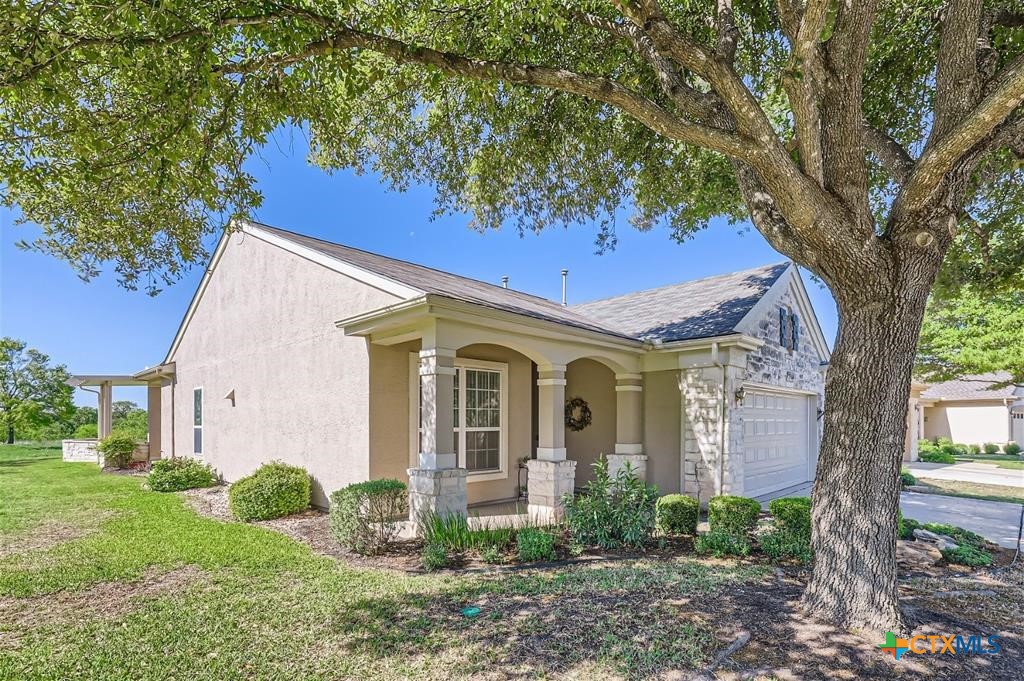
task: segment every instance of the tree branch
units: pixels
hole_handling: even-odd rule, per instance
[[[215,67],[215,71],[224,74],[250,73],[268,68],[284,68],[314,56],[352,49],[363,49],[379,53],[401,63],[413,63],[436,68],[447,74],[481,80],[499,80],[514,84],[544,87],[581,96],[617,107],[657,133],[684,143],[705,147],[732,157],[745,158],[753,151],[753,145],[736,134],[690,122],[673,115],[652,101],[612,79],[558,68],[475,59],[437,50],[407,44],[395,39],[350,28],[340,28],[327,38],[308,43],[303,49],[291,54],[272,54],[245,62],[230,62]]]
[[[982,15],[982,0],[950,0],[949,5],[944,9],[941,21],[941,34],[935,80],[935,99],[934,118],[929,141],[937,140],[954,127],[979,100],[980,86],[978,76],[976,54]]]
[[[867,148],[882,164],[898,184],[905,184],[914,169],[914,160],[904,148],[898,142],[885,132],[871,126],[865,121],[864,128],[864,137]]]
[[[924,205],[949,172],[975,147],[986,140],[1011,114],[1024,100],[1024,55],[1019,55],[994,78],[992,91],[950,131],[925,150],[918,162],[913,174],[904,189],[904,195],[900,201],[902,210],[912,213]]]
[[[1015,11],[1004,8],[996,9],[993,16],[993,23],[1000,26],[1011,28],[1015,28],[1024,27],[1024,11]]]

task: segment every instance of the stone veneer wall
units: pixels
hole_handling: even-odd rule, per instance
[[[822,359],[815,348],[804,320],[798,320],[801,328],[797,351],[791,351],[779,344],[779,308],[786,307],[800,314],[792,289],[786,291],[748,333],[764,341],[760,349],[747,353],[745,366],[726,365],[723,388],[723,369],[714,365],[681,370],[679,378],[683,404],[684,493],[698,497],[703,504],[717,492],[717,480],[721,476],[721,489],[724,494],[743,495],[743,407],[735,402],[734,393],[747,382],[751,382],[817,393],[817,409],[823,408],[824,375]],[[724,427],[725,461],[719,462],[718,452],[722,447]],[[815,424],[819,441],[821,423],[819,419]],[[723,397],[725,401],[724,420],[721,405]]]
[[[97,450],[98,439],[78,439],[76,440],[62,440],[62,460],[66,462],[78,462],[93,463],[102,466],[104,465],[104,456]],[[149,444],[144,442],[138,444],[133,454],[133,461],[149,461]]]

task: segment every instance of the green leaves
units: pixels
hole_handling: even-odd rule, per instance
[[[978,374],[999,371],[1010,371],[1013,381],[1024,382],[1024,293],[1018,290],[1001,293],[979,293],[974,287],[963,287],[955,296],[946,299],[935,297],[930,302],[922,328],[917,359],[917,370],[925,380],[936,381],[946,380],[965,374]]]

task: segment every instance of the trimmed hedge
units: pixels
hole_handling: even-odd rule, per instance
[[[986,455],[994,455],[1000,453],[1000,445],[993,443],[983,443],[983,449]]]
[[[104,465],[108,467],[126,468],[131,461],[137,442],[133,435],[121,431],[114,431],[100,441],[97,448],[104,456]]]
[[[353,484],[332,493],[330,497],[329,524],[331,533],[340,544],[360,554],[370,555],[382,553],[397,536],[399,527],[393,521],[404,518],[408,512],[408,501],[407,487],[403,482],[392,479],[381,479]]]
[[[1020,455],[1022,450],[1021,445],[1014,441],[1010,441],[1003,447],[1005,454],[1013,456]]]
[[[157,460],[152,463],[151,470],[147,478],[147,484],[152,491],[161,492],[173,492],[191,489],[212,487],[217,484],[217,476],[211,466],[193,458],[182,457]]]
[[[711,532],[723,532],[735,535],[742,536],[754,529],[761,512],[761,505],[753,499],[739,496],[722,495],[711,498],[708,505],[708,519]]]
[[[792,536],[809,542],[811,535],[811,499],[807,497],[777,498],[769,502],[769,511],[779,529]]]
[[[308,508],[310,503],[310,477],[305,469],[280,462],[272,462],[260,466],[254,473],[235,482],[229,489],[229,505],[233,514],[241,520],[246,521],[274,519],[300,512]]]
[[[932,450],[919,453],[919,459],[925,462],[951,464],[956,463],[956,459],[953,454],[943,451]]]
[[[656,499],[656,526],[659,531],[665,534],[676,534],[695,535],[697,530],[699,511],[699,503],[696,498],[679,494],[669,494]]]

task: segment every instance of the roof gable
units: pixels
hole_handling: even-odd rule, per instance
[[[658,343],[707,338],[734,333],[747,315],[790,266],[789,262],[770,265],[681,283],[576,305],[572,309],[631,336]]]

